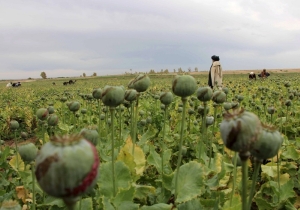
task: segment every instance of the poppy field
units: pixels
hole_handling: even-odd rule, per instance
[[[142,210],[196,210],[200,209],[249,210],[300,209],[300,85],[300,73],[275,73],[266,79],[249,80],[247,74],[224,75],[223,88],[219,90],[207,87],[207,74],[167,75],[145,74],[83,78],[76,78],[76,84],[63,85],[64,79],[46,79],[25,83],[16,88],[6,88],[3,82],[0,93],[0,209],[25,209],[58,210],[66,209]]]

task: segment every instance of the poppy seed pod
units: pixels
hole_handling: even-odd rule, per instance
[[[49,113],[49,114],[53,114],[55,111],[54,107],[53,106],[49,106],[47,109]]]
[[[88,113],[87,112],[87,109],[81,109],[81,113],[84,114]]]
[[[197,111],[198,111],[198,115],[199,113],[202,117],[204,114],[204,110],[205,110],[204,106],[198,106]],[[209,112],[209,108],[210,107],[206,106],[206,114],[210,113]]]
[[[120,105],[124,100],[125,95],[125,91],[123,87],[121,86],[105,86],[102,92],[102,100],[105,105],[111,107],[116,107]]]
[[[127,90],[125,91],[125,95],[124,97],[126,101],[130,101],[131,102],[135,100],[136,100],[137,96],[138,96],[138,92],[134,89],[129,89],[131,90]]]
[[[102,97],[102,92],[101,88],[96,88],[98,89],[94,89],[92,93],[93,98],[97,99],[101,99]]]
[[[76,198],[92,188],[96,182],[98,172],[98,168],[100,163],[97,151],[94,145],[79,135],[73,136],[54,137],[50,139],[52,140],[43,145],[36,159],[36,168],[35,172],[36,178],[41,188],[49,195],[67,200],[71,200]]]
[[[286,100],[285,102],[285,106],[289,107],[289,106],[293,105],[292,104],[291,100]]]
[[[172,103],[173,99],[173,94],[170,92],[162,92],[159,97],[160,100],[162,104],[166,105],[170,105],[168,104]]]
[[[78,101],[75,101],[71,102],[68,106],[70,111],[75,112],[79,110],[80,108],[80,103]]]
[[[99,134],[98,134],[97,130],[92,129],[88,129],[84,128],[85,129],[82,129],[80,133],[84,138],[88,140],[96,146],[98,142],[99,138]]]
[[[9,200],[7,201],[3,201],[2,205],[1,206],[0,210],[20,210],[22,209],[20,205],[17,201],[13,200]]]
[[[28,164],[33,161],[34,161],[37,155],[38,150],[36,146],[32,143],[27,143],[29,144],[26,144],[19,146],[18,151],[23,161]]]
[[[253,145],[250,151],[251,154],[258,159],[262,160],[264,159],[268,159],[274,157],[278,152],[283,142],[283,138],[280,133],[277,129],[271,126],[265,125],[262,126],[262,131],[258,138],[258,139]]]
[[[138,92],[143,92],[147,90],[150,85],[150,79],[147,75],[141,74],[139,75],[135,78],[129,82],[128,87],[131,88],[135,89]]]
[[[183,98],[190,96],[196,91],[197,87],[197,86],[195,78],[189,75],[180,75],[182,76],[177,75],[174,79],[172,83],[172,90],[174,94]]]
[[[67,101],[67,97],[63,97],[59,100],[62,102],[66,102]]]
[[[212,100],[213,101],[218,104],[220,104],[226,101],[226,94],[222,91],[216,91],[213,93]]]
[[[42,120],[46,120],[49,114],[48,110],[44,108],[41,108],[37,110],[36,115],[38,119]]]
[[[212,125],[214,122],[214,117],[212,116],[207,116],[206,119],[206,126]]]
[[[26,132],[21,132],[21,137],[24,139],[28,138],[28,133]]]
[[[209,87],[201,87],[199,88],[198,88],[196,93],[198,100],[203,101],[201,102],[206,102],[211,100],[213,93],[212,89]]]
[[[56,115],[51,115],[50,117],[49,115],[47,122],[48,120],[48,125],[51,126],[56,126],[58,123],[58,116]]]
[[[228,112],[223,115],[224,119],[221,123],[220,127],[221,137],[226,147],[234,151],[239,152],[246,152],[250,150],[252,146],[257,140],[262,129],[260,120],[256,115],[250,112],[242,110],[234,110],[232,114]]]
[[[15,130],[19,128],[19,124],[18,121],[14,120],[13,120],[11,121],[10,122],[10,128],[13,130]]]
[[[232,107],[232,103],[228,102],[224,102],[223,105],[224,109],[227,111],[231,109]]]
[[[223,87],[222,90],[226,95],[229,93],[229,89],[227,87]]]
[[[274,114],[275,112],[275,108],[273,107],[268,107],[267,110],[268,114]]]

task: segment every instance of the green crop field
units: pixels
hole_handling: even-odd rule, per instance
[[[3,209],[25,209],[58,210],[62,209],[147,210],[196,210],[201,209],[248,210],[300,209],[300,169],[300,73],[275,73],[266,79],[248,80],[248,74],[225,74],[223,80],[223,90],[213,90],[207,87],[207,73],[188,75],[173,75],[163,74],[106,76],[102,77],[70,78],[77,81],[73,84],[63,85],[69,78],[41,79],[29,82],[23,82],[21,87],[7,89],[5,80],[0,83],[0,203]]]

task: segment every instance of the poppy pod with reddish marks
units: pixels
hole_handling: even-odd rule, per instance
[[[216,91],[213,93],[212,100],[213,101],[218,104],[222,103],[226,101],[226,94],[222,91]]]
[[[160,100],[162,104],[166,105],[170,105],[168,104],[172,103],[173,99],[173,94],[170,92],[162,92],[159,97]]]
[[[51,126],[56,126],[58,123],[58,116],[56,115],[51,115],[50,117],[49,115],[47,122],[48,120],[48,125]]]
[[[97,99],[101,99],[102,97],[102,92],[101,88],[96,88],[98,89],[94,89],[92,93],[93,98]]]
[[[134,89],[129,89],[131,90],[126,90],[125,93],[125,100],[128,101],[132,102],[132,101],[136,100],[137,96],[138,96],[138,92]]]
[[[124,100],[125,95],[125,91],[123,86],[105,86],[102,92],[102,100],[105,105],[111,107],[116,107],[120,105]]]
[[[278,152],[283,142],[283,138],[280,133],[275,127],[266,125],[263,125],[261,134],[260,134],[258,139],[254,144],[250,152],[255,157],[260,160],[267,159],[274,157]]]
[[[48,109],[44,108],[41,108],[37,110],[36,115],[38,119],[42,120],[46,120],[49,114],[49,113]]]
[[[254,114],[250,112],[242,110],[235,110],[231,113],[228,112],[223,115],[224,119],[221,123],[220,127],[221,137],[226,147],[234,151],[239,152],[245,152],[250,151],[253,145],[257,140],[261,132],[262,128],[261,123],[258,117]]]
[[[206,102],[211,100],[213,93],[212,89],[209,87],[201,87],[197,89],[197,94],[196,92],[198,100],[203,101],[201,102]]]
[[[150,85],[150,79],[147,75],[141,74],[139,75],[135,78],[129,82],[128,87],[131,88],[135,89],[138,92],[143,92],[147,90]]]
[[[177,75],[174,79],[172,83],[172,90],[174,94],[183,98],[190,96],[196,91],[197,87],[197,83],[194,77],[193,77],[189,75],[180,75],[182,76]]]
[[[73,101],[71,102],[70,102],[68,106],[70,111],[75,112],[79,110],[80,108],[80,103],[77,101]]]
[[[60,137],[56,136],[52,137],[50,142],[43,145],[36,159],[36,165],[35,174],[40,187],[49,195],[67,200],[71,200],[72,198],[76,198],[86,192],[93,187],[96,182],[98,172],[98,168],[100,163],[97,151],[93,144],[80,135],[75,135],[73,136],[64,136]]]

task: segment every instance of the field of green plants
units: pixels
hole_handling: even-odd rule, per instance
[[[3,82],[0,90],[0,203],[1,209],[25,209],[57,210],[66,209],[87,210],[91,209],[118,210],[194,210],[203,209],[246,210],[250,209],[269,210],[279,209],[286,210],[300,209],[300,169],[300,73],[295,73],[272,74],[269,78],[249,81],[246,75],[224,75],[222,90],[212,90],[207,87],[207,75],[136,75],[78,78],[76,84],[66,85],[61,84],[67,79],[48,79],[25,83],[19,88],[6,88]]]

